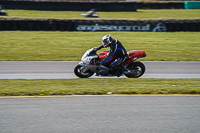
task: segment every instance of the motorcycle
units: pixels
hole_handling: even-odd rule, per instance
[[[78,65],[74,68],[74,71],[75,75],[81,78],[86,78],[91,77],[95,72],[96,74],[96,76],[117,76],[116,73],[119,70],[117,69],[113,71],[113,70],[109,68],[109,64],[115,60],[116,58],[113,56],[111,61],[106,64],[102,65],[98,63],[100,62],[106,58],[110,51],[104,51],[100,53],[96,53],[95,48],[93,48],[88,50],[87,50],[83,56],[82,56],[81,60]],[[122,74],[120,76],[124,74],[126,77],[131,78],[137,78],[142,76],[145,72],[145,65],[141,62],[136,60],[140,58],[146,57],[146,54],[144,50],[132,50],[128,52],[127,51],[128,57],[125,61],[120,64],[119,63],[120,70]]]

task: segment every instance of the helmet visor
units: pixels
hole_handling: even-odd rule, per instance
[[[106,39],[102,40],[102,42],[104,47],[108,45],[109,43],[110,42]]]

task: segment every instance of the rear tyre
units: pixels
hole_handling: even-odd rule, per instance
[[[128,71],[128,74],[124,74],[126,77],[131,78],[137,78],[143,75],[145,71],[145,66],[142,62],[136,61],[138,62],[133,62],[128,65],[127,67]]]
[[[75,75],[81,78],[86,78],[90,77],[95,73],[90,70],[87,70],[84,74],[84,71],[83,73],[84,67],[80,65],[77,65],[74,69],[74,71]]]

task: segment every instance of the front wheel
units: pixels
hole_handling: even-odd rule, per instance
[[[85,72],[83,72],[85,67],[81,66],[82,65],[77,65],[74,69],[74,71],[75,75],[81,78],[86,78],[90,77],[95,73],[90,70],[88,70]]]
[[[138,62],[133,62],[131,63],[127,66],[127,70],[125,74],[124,75],[129,78],[137,78],[143,75],[145,71],[145,66],[142,62],[136,61]]]

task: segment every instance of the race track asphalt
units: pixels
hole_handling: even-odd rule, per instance
[[[73,71],[74,67],[78,64],[78,61],[0,61],[0,79],[66,79],[79,78],[74,75]],[[146,68],[146,71],[144,75],[140,78],[170,78],[174,79],[179,78],[200,78],[200,62],[177,62],[171,61],[167,62],[161,61],[141,61],[145,64]],[[93,76],[90,78],[104,78],[106,77],[101,77]],[[125,76],[121,76],[120,78],[126,78]]]
[[[14,98],[10,97],[6,98],[0,98],[0,130],[1,133],[199,133],[200,129],[200,117],[199,113],[200,109],[200,96],[143,96],[137,95],[139,96],[76,96],[54,97],[18,97]]]
[[[161,95],[157,96],[149,95],[150,96],[140,95],[118,96],[114,95],[115,96],[78,96],[36,97],[0,97],[0,132],[3,133],[95,133],[173,133],[199,133],[200,129],[200,117],[199,113],[200,109],[200,96],[196,95],[190,96],[165,96]],[[76,61],[0,61],[0,79],[64,79],[77,78],[73,73],[73,69],[79,63]],[[200,62],[169,62],[145,61],[143,62],[146,66],[146,72],[142,78],[200,78]],[[100,78],[98,77],[92,76],[92,78]]]

